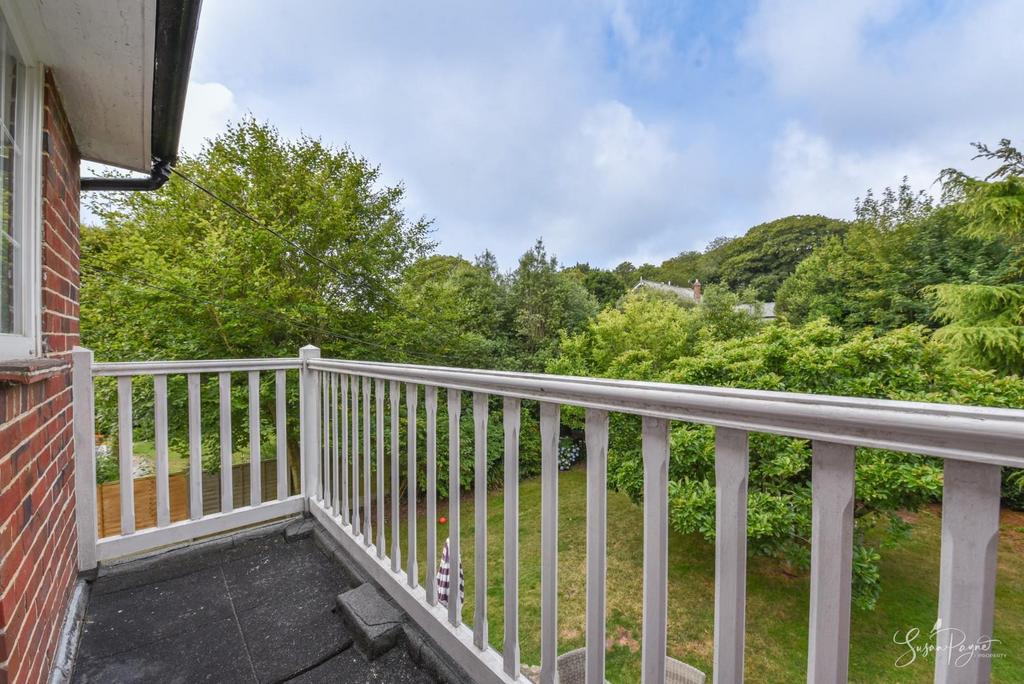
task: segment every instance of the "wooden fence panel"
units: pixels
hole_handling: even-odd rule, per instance
[[[97,518],[99,538],[120,534],[120,495],[119,482],[115,481],[97,485]],[[134,483],[134,503],[136,530],[156,526],[156,476],[136,477]],[[172,523],[187,519],[189,515],[189,473],[177,473],[169,476],[170,519]],[[234,465],[232,474],[233,504],[236,509],[249,505],[251,471],[248,463]],[[218,474],[203,473],[202,480],[203,515],[208,515],[220,511],[220,478]],[[277,499],[277,469],[275,460],[262,460],[260,481],[263,502]]]

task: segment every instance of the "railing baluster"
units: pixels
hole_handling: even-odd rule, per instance
[[[416,588],[418,584],[417,547],[417,523],[416,502],[417,498],[416,447],[417,436],[416,427],[416,412],[418,393],[418,386],[407,382],[406,387],[407,421],[407,514],[408,518],[407,525],[408,542],[407,547],[407,583],[412,588]]]
[[[504,672],[513,677],[518,677],[520,670],[520,660],[518,630],[519,508],[519,453],[520,399],[505,396],[503,404],[504,450],[504,634],[503,656]]]
[[[648,684],[664,682],[667,643],[668,501],[668,420],[644,416],[642,420],[644,475],[644,569],[642,655],[643,682]]]
[[[940,628],[936,636],[935,684],[965,684],[990,681],[992,659],[986,651],[976,652],[951,650],[957,644],[986,646],[993,637],[993,621],[1000,508],[1001,468],[995,465],[946,460],[944,464],[944,487],[942,505],[942,531],[938,617]]]
[[[260,382],[259,371],[249,371],[248,376],[249,408],[249,436],[250,458],[250,505],[257,506],[262,502],[261,463],[262,459],[261,454],[260,413],[259,409],[260,389]]]
[[[460,591],[461,552],[460,539],[460,489],[461,475],[460,452],[460,433],[461,391],[454,389],[446,390],[449,424],[449,488],[449,584],[448,619],[453,626],[458,627],[461,623],[462,599]]]
[[[327,491],[330,476],[328,470],[330,446],[330,415],[329,374],[325,372],[320,372],[320,409],[321,423],[320,446],[317,473],[317,496],[326,507],[330,497]]]
[[[393,573],[399,573],[401,566],[399,501],[400,489],[399,437],[400,407],[400,383],[392,380],[389,384],[390,416],[391,463],[391,568]]]
[[[384,381],[377,378],[375,382],[376,424],[376,471],[377,517],[377,536],[376,543],[378,559],[383,559],[385,555],[385,524],[384,501]]]
[[[812,520],[808,682],[847,682],[848,665],[852,569],[852,545],[855,469],[855,446],[815,441],[812,445]]]
[[[426,514],[427,518],[426,531],[426,571],[425,586],[427,602],[432,606],[437,604],[436,585],[436,435],[437,409],[437,387],[428,384],[425,389],[426,435]]]
[[[219,420],[220,460],[221,512],[231,512],[233,508],[233,482],[232,477],[233,455],[231,428],[231,389],[230,380],[232,375],[228,372],[220,372],[219,377]]]
[[[193,521],[203,518],[202,473],[201,410],[200,375],[193,373],[187,375],[189,418],[189,501],[190,517]]]
[[[360,531],[359,496],[359,388],[360,381],[358,376],[352,376],[350,380],[351,394],[351,443],[352,447],[351,456],[351,522],[353,535],[358,535]]]
[[[541,684],[555,684],[557,673],[558,641],[557,626],[558,600],[558,575],[557,571],[558,555],[558,481],[559,465],[558,454],[560,423],[560,405],[542,401],[540,408],[541,456],[542,461],[541,576]]]
[[[338,389],[339,379],[337,373],[331,373],[331,419],[332,439],[331,462],[332,483],[331,488],[332,495],[331,500],[331,512],[336,516],[340,515],[340,473],[339,450],[339,425],[338,402]]]
[[[487,594],[487,450],[488,394],[474,392],[473,397],[474,439],[475,520],[474,525],[475,557],[474,562],[475,589],[474,612],[474,645],[483,651],[488,645]]]
[[[286,370],[276,370],[275,375],[275,397],[276,403],[275,410],[276,467],[277,477],[277,500],[283,500],[289,496],[288,478],[286,410],[287,412],[286,397]]]
[[[370,546],[373,541],[372,527],[371,470],[371,419],[370,396],[370,378],[364,376],[362,380],[363,398],[363,491],[364,513],[363,519],[364,525],[363,540],[365,546]]]
[[[349,380],[347,375],[342,375],[340,379],[340,392],[342,400],[342,410],[340,419],[342,432],[341,445],[341,510],[343,524],[349,525],[351,521],[349,499]]]
[[[75,519],[78,536],[78,568],[81,572],[97,568],[97,541],[99,534],[97,508],[94,377],[92,368],[94,356],[90,349],[75,346],[72,353],[73,367],[72,374],[73,420],[75,463]]]
[[[744,431],[717,427],[715,464],[716,478],[716,557],[714,651],[714,682],[723,684],[743,681],[744,661],[746,564],[748,456],[748,434]]]
[[[132,463],[133,455],[132,376],[122,376],[117,379],[118,401],[119,492],[120,496],[121,520],[121,528],[122,534],[130,534],[135,533],[134,489]]]
[[[154,375],[154,440],[156,456],[155,476],[156,480],[156,518],[158,527],[164,527],[170,523],[168,444],[167,388],[167,375]]]
[[[609,420],[607,411],[588,408],[586,412],[585,433],[587,452],[587,535],[586,539],[587,559],[586,598],[586,680],[592,682],[604,682],[605,668],[606,579],[607,499],[607,463]]]

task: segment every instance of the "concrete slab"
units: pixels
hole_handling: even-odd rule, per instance
[[[402,627],[405,621],[405,616],[381,595],[373,585],[367,583],[337,596],[337,604],[360,649],[371,661],[387,652],[395,646],[402,635]]]
[[[251,534],[200,545],[191,554],[183,549],[125,564],[96,578],[85,614],[82,636],[72,682],[114,684],[125,682],[279,682],[294,679],[305,682],[434,682],[430,673],[418,666],[403,647],[394,648],[373,663],[353,647],[354,637],[335,604],[338,593],[346,593],[352,586],[350,574],[303,532],[295,533],[286,543],[283,526],[258,538]],[[401,620],[404,615],[387,614],[384,621]]]
[[[96,657],[90,653],[81,657],[76,666],[73,681],[83,684],[106,684],[126,682],[158,682],[170,684],[190,684],[194,682],[252,683],[254,678],[241,635],[233,618],[227,617],[127,651],[104,657]]]
[[[237,617],[259,682],[281,681],[350,647],[353,642],[351,633],[330,603],[328,588],[305,583],[302,577],[298,577],[300,584],[305,585],[306,592],[287,591],[272,595],[248,610],[240,611]]]
[[[233,616],[233,610],[219,565],[183,576],[108,593],[91,596],[83,624],[81,647],[82,652],[97,657],[128,651],[183,631],[191,631],[210,622]]]
[[[435,680],[416,666],[404,649],[394,649],[375,661],[368,662],[357,651],[349,649],[314,668],[288,681],[292,684],[336,684],[342,682],[371,682],[385,684],[432,684]]]

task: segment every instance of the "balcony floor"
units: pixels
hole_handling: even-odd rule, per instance
[[[336,607],[336,596],[356,585],[345,570],[310,538],[289,541],[279,532],[270,536],[196,548],[130,563],[92,583],[72,681],[81,683],[146,682],[434,682],[434,678],[415,663],[401,643],[371,663],[353,644],[353,636]]]

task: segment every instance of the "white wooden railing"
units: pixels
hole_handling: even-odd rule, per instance
[[[939,611],[940,624],[957,629],[966,645],[992,635],[1001,466],[1024,467],[1024,411],[596,379],[321,359],[317,348],[304,347],[296,360],[92,364],[90,351],[75,352],[76,450],[79,468],[79,533],[88,535],[93,474],[91,375],[191,375],[207,372],[221,374],[221,435],[230,435],[226,373],[300,369],[302,494],[267,503],[253,499],[251,506],[231,512],[229,500],[218,514],[140,531],[125,525],[120,536],[99,540],[83,552],[83,568],[103,560],[266,519],[306,508],[475,681],[520,682],[518,619],[518,469],[521,401],[539,401],[542,470],[541,569],[541,681],[557,682],[558,442],[561,406],[581,407],[586,412],[587,484],[586,680],[603,682],[605,645],[606,482],[609,412],[642,416],[644,519],[642,673],[645,682],[664,682],[667,629],[669,423],[677,420],[716,427],[716,543],[714,681],[743,681],[745,614],[748,433],[764,432],[812,440],[812,524],[808,682],[846,682],[849,650],[855,448],[868,447],[936,456],[945,459]],[[470,623],[464,623],[457,590],[447,608],[438,604],[435,588],[438,544],[436,527],[437,425],[439,390],[443,391],[450,423],[448,451],[451,481],[459,481],[459,418],[466,409],[474,416],[475,609]],[[489,646],[487,602],[487,433],[489,397],[502,397],[504,437],[504,637],[500,653]],[[934,669],[937,683],[983,682],[989,679],[991,659],[977,656],[965,664],[940,653]],[[407,426],[406,559],[400,558],[400,413],[404,393]],[[417,460],[425,454],[426,538],[422,548],[417,537]],[[459,558],[460,492],[452,489],[448,514],[452,559]],[[131,431],[130,400],[121,392],[121,430]],[[162,381],[155,381],[158,457],[160,445]],[[423,449],[416,444],[421,397],[426,438]],[[283,384],[277,385],[279,435],[283,419]],[[423,548],[427,573],[420,583],[417,554]],[[126,456],[122,450],[122,496],[131,496],[124,479]],[[936,645],[949,649],[952,632],[945,631]],[[390,551],[385,546],[387,525],[392,530]],[[464,410],[463,393],[473,395]]]

